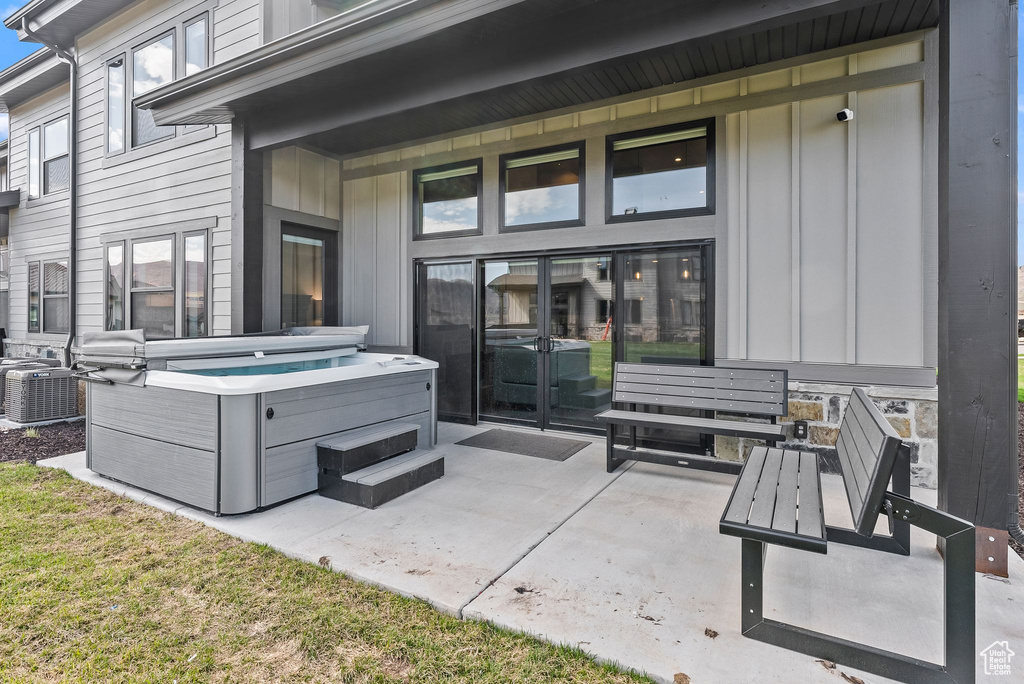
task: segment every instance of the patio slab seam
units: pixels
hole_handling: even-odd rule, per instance
[[[546,532],[537,542],[532,544],[516,559],[488,582],[481,591],[458,607],[457,615],[458,619],[465,619],[464,612],[472,603],[481,597],[528,556],[532,553],[581,511],[591,503],[634,466],[636,462],[631,462],[619,472],[615,473],[613,478],[551,529]],[[474,620],[479,618],[469,618]]]

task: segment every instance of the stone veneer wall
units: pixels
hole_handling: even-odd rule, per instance
[[[839,473],[838,459],[834,446],[852,389],[848,386],[816,383],[791,382],[789,392],[789,414],[778,421],[785,426],[786,440],[779,446],[820,453],[823,472]],[[937,389],[878,386],[866,388],[869,396],[901,437],[911,444],[911,476],[913,485],[935,488],[937,484]],[[759,440],[718,436],[716,440],[716,452],[719,458],[742,461],[751,446],[765,444]],[[802,441],[794,438],[793,421],[805,420],[809,423],[808,438]]]

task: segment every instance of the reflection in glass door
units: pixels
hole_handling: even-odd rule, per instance
[[[708,356],[707,283],[706,247],[695,246],[674,249],[634,252],[622,255],[622,359],[629,363],[696,365],[705,363]],[[687,438],[686,433],[639,430],[640,445],[658,448],[676,448],[681,447],[704,449],[697,437]],[[649,407],[648,410],[683,415],[700,415],[700,412],[662,407]]]
[[[471,260],[453,263],[418,263],[417,268],[417,289],[416,354],[437,362],[439,366],[437,377],[437,407],[439,419],[454,422],[475,423],[476,417],[474,316],[474,265]]]
[[[480,395],[480,415],[501,420],[537,424],[539,420],[538,359],[538,323],[543,314],[538,293],[540,263],[538,259],[486,261],[481,268],[481,339],[479,391]]]
[[[545,425],[592,428],[599,427],[593,416],[611,408],[611,385],[614,353],[613,338],[614,281],[611,256],[551,258],[549,270],[549,310],[547,342],[543,347],[550,389],[550,408]]]
[[[333,325],[337,324],[336,236],[330,232],[289,224],[282,224],[281,240],[281,328]]]

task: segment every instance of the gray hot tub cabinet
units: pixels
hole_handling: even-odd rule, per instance
[[[418,424],[420,445],[435,445],[434,424],[433,369],[406,373],[254,394],[227,396],[124,384],[88,385],[87,440],[88,467],[97,473],[201,509],[223,514],[237,514],[268,506],[317,490],[317,442],[364,426],[394,422]]]
[[[338,329],[343,335],[219,338],[146,342],[140,331],[87,334],[78,368],[87,385],[87,466],[96,473],[218,515],[245,513],[318,490],[317,442],[341,436],[356,429],[399,422],[418,426],[417,443],[428,450],[436,444],[436,363],[417,357],[394,357],[358,351],[365,330]],[[264,375],[251,365],[291,363],[322,359],[325,353],[346,356],[340,368]],[[235,377],[208,377],[173,369],[220,368],[248,364],[250,372]]]

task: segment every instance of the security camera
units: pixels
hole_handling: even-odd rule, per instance
[[[850,109],[844,108],[836,114],[837,120],[841,122],[851,121],[854,117],[854,112]]]

